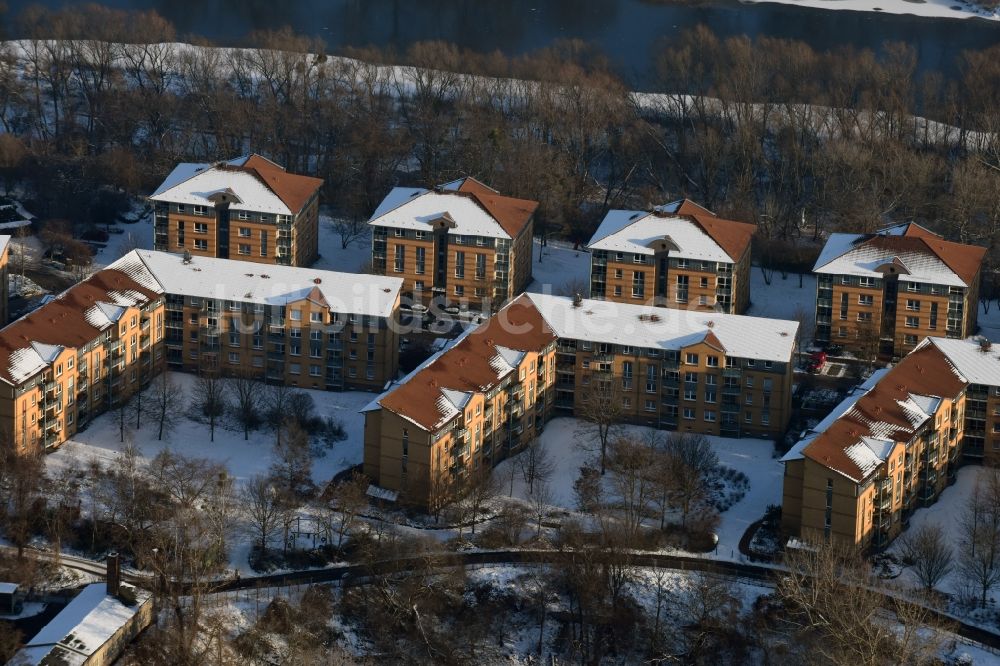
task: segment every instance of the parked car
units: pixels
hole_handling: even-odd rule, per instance
[[[809,373],[817,373],[821,371],[825,365],[828,357],[826,352],[822,351],[818,351],[811,353],[806,367]]]

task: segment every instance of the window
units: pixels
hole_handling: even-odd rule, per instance
[[[705,394],[705,402],[708,403],[713,404],[717,402],[717,394],[715,390],[706,389]]]
[[[301,365],[298,363],[291,363],[289,366],[289,370],[290,374],[297,375],[301,374]]]
[[[426,254],[426,248],[422,247],[416,247],[416,265],[415,269],[417,274],[425,274]]]
[[[310,322],[315,323],[322,323],[322,312],[310,312]]]
[[[249,256],[251,253],[251,246],[248,244],[238,244],[238,255]]]
[[[250,214],[249,212],[245,211],[239,211],[237,215],[238,219],[241,220],[247,220],[251,219]]]
[[[744,412],[744,422],[748,424],[752,423],[752,413],[750,412]]]
[[[747,376],[746,379],[746,384],[747,388],[753,388],[754,386],[754,377],[752,376]]]
[[[859,277],[859,283],[861,287],[873,287],[875,284],[875,277]]]
[[[862,322],[872,322],[872,312],[859,312],[857,315],[857,321]]]
[[[858,298],[858,304],[864,306],[872,306],[874,299],[873,295],[867,294],[861,294]]]
[[[906,282],[906,292],[919,292],[919,284],[914,282]]]
[[[480,253],[476,255],[476,279],[479,280],[485,279],[486,275],[486,255]]]
[[[645,400],[644,407],[645,411],[650,412],[656,412],[656,405],[655,401],[651,400]],[[1000,427],[1000,424],[997,424],[997,427]]]
[[[694,372],[685,372],[685,382],[692,383],[698,383],[698,374]]]
[[[906,334],[904,337],[904,344],[909,345],[916,345],[918,340],[916,335]]]
[[[842,327],[838,327],[837,335],[842,338],[846,338],[848,334],[848,330],[847,327],[840,326]]]
[[[290,310],[289,316],[290,320],[295,321],[302,321],[302,311],[297,309]]]
[[[623,269],[617,268],[616,267],[614,274],[616,279],[622,279],[623,277]]]
[[[456,285],[454,291],[455,295],[458,296],[464,296],[464,286],[460,285]]]
[[[695,410],[691,408],[684,408],[683,415],[684,420],[695,420]]]
[[[194,239],[194,247],[196,250],[207,251],[208,249],[208,243],[206,239]]]
[[[206,207],[202,205],[193,205],[193,215],[206,215],[207,213]]]
[[[707,422],[715,422],[716,418],[716,414],[714,410],[704,410],[704,420]]]
[[[695,401],[697,398],[697,388],[685,388],[684,393],[684,400],[689,401]]]
[[[394,272],[403,272],[405,267],[405,246],[398,244],[394,246]]]
[[[921,307],[921,303],[919,300],[911,299],[907,299],[906,304],[906,309],[909,311],[920,311]]]
[[[268,244],[267,233],[265,230],[261,230],[260,235],[260,257],[268,257]]]
[[[706,361],[708,367],[719,367],[719,357],[709,355]]]
[[[680,303],[688,303],[688,296],[689,276],[685,275],[677,275],[677,288],[675,300]]]
[[[394,230],[394,237],[404,237],[405,235],[405,230],[397,228],[395,229]]]
[[[632,296],[636,298],[640,298],[644,297],[645,273],[641,271],[633,271],[632,292]]]
[[[709,281],[708,277],[701,277],[700,280],[700,286],[703,288],[707,288],[709,285]]]
[[[245,238],[249,238],[251,235],[251,229],[247,227],[239,227],[238,230],[239,237]]]
[[[694,353],[686,353],[686,364],[691,365],[698,365],[699,360],[698,358],[698,354]]]
[[[419,240],[423,240],[425,237],[425,232],[423,231],[417,230],[414,237]]]
[[[194,223],[194,232],[203,234],[208,232],[208,225],[205,223]]]
[[[239,353],[235,352],[230,352],[228,355],[228,359],[230,364],[239,364],[240,357]]]
[[[309,375],[316,377],[321,376],[321,366],[317,365],[310,365]]]
[[[915,316],[907,316],[905,319],[905,326],[908,328],[919,328],[919,317]]]
[[[458,278],[465,278],[465,251],[455,251],[455,258],[454,275]]]

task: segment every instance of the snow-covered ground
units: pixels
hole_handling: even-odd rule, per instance
[[[721,559],[740,560],[739,541],[750,524],[761,518],[769,504],[780,504],[782,488],[783,467],[774,456],[774,443],[769,440],[742,438],[709,437],[721,464],[743,472],[749,478],[749,488],[744,497],[721,515],[721,522],[717,530],[719,541],[717,557]],[[582,422],[573,418],[561,417],[549,421],[539,439],[555,468],[549,483],[552,505],[572,511],[577,509],[573,486],[589,454],[580,450],[578,443],[588,438],[581,429]],[[520,464],[519,456],[498,464],[495,474],[501,479],[502,493],[507,495],[511,468]],[[519,471],[514,472],[514,497],[528,501],[528,488]],[[628,430],[641,437],[651,429],[639,426],[630,426]]]
[[[571,243],[550,240],[544,248],[536,238],[533,244],[532,282],[526,290],[533,293],[548,293],[560,295],[571,295],[577,291],[581,291],[583,296],[589,295],[590,277],[590,253],[582,250],[575,250]]]
[[[312,266],[319,269],[355,273],[360,273],[362,269],[371,259],[371,239],[369,231],[350,242],[346,249],[342,248],[341,236],[333,228],[333,219],[326,215],[320,215],[319,222],[319,249],[320,259]]]
[[[242,432],[216,427],[215,441],[210,443],[208,425],[184,418],[165,441],[158,441],[156,423],[147,418],[140,429],[128,428],[126,437],[132,437],[144,458],[151,459],[165,448],[187,456],[206,458],[223,463],[238,481],[243,481],[256,474],[266,473],[271,462],[272,434],[264,430],[252,432],[249,441],[244,441]],[[314,398],[317,415],[336,418],[343,422],[348,438],[335,444],[313,463],[313,480],[318,484],[324,483],[337,473],[363,461],[363,417],[358,411],[372,399],[373,394],[361,392],[331,392],[302,389]],[[47,466],[52,470],[68,467],[84,469],[90,460],[96,459],[107,465],[122,448],[116,413],[104,413],[46,458]],[[182,373],[171,373],[171,379],[179,385],[181,395],[192,396],[195,384],[195,376]]]
[[[153,238],[152,215],[147,215],[135,223],[127,224],[118,223],[111,228],[122,229],[122,233],[110,233],[109,238],[106,245],[95,252],[93,263],[95,270],[111,264],[132,249],[153,249]]]
[[[988,10],[960,0],[758,0],[764,3],[784,4],[830,10],[846,10],[864,12],[878,12],[892,14],[906,14],[924,17],[943,18],[979,18],[991,20],[1000,20],[1000,13],[994,10]],[[748,4],[757,4],[752,0],[741,0]]]
[[[798,320],[801,315],[802,327],[802,347],[807,348],[814,334],[815,323],[816,289],[815,276],[811,274],[788,273],[784,278],[777,270],[773,274],[770,285],[767,284],[759,267],[755,266],[751,269],[750,292],[751,305],[746,314],[755,316],[791,320]]]
[[[994,302],[990,304],[988,313],[980,302],[977,321],[980,328],[979,334],[984,336],[996,343],[1000,341],[1000,306]]]

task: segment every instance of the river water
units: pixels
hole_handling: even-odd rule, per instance
[[[844,45],[877,49],[886,40],[910,42],[917,50],[920,71],[938,70],[947,75],[953,74],[956,58],[963,49],[980,49],[1000,42],[1000,23],[974,19],[932,19],[867,12],[832,11],[777,5],[745,5],[726,0],[697,4],[672,4],[633,0],[103,0],[103,4],[125,8],[154,9],[174,23],[180,35],[197,34],[225,44],[235,44],[252,29],[291,26],[295,31],[324,38],[332,52],[343,46],[393,45],[401,49],[418,40],[442,39],[480,51],[499,50],[511,56],[541,48],[560,38],[578,38],[599,45],[626,79],[639,90],[652,87],[651,53],[655,45],[701,22],[721,36],[744,34],[799,39],[822,51]],[[35,0],[7,0],[10,17]],[[61,0],[41,0],[41,4],[56,8],[67,3]],[[5,34],[16,37],[16,29],[6,20]]]

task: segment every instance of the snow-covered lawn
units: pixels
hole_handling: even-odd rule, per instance
[[[906,14],[924,17],[941,18],[980,18],[990,20],[1000,20],[1000,13],[994,10],[987,10],[962,0],[792,0],[759,0],[760,2],[792,5],[822,9],[867,12],[878,12],[892,14]],[[754,0],[742,0],[750,4],[755,4]]]
[[[147,418],[139,430],[128,428],[144,459],[151,459],[165,448],[187,456],[206,458],[223,463],[238,481],[243,481],[256,474],[265,473],[270,465],[273,436],[265,430],[252,432],[249,441],[244,441],[242,432],[216,427],[215,442],[210,442],[208,426],[185,417],[165,441],[158,441],[156,423]],[[312,471],[314,481],[318,484],[324,483],[337,473],[363,461],[363,417],[358,411],[372,399],[373,394],[361,392],[330,392],[314,390],[303,390],[314,398],[317,415],[336,418],[343,422],[348,435],[346,439],[333,445],[322,457],[315,459]],[[90,423],[86,430],[78,433],[45,459],[51,471],[67,467],[82,469],[94,458],[106,464],[112,461],[122,447],[116,413],[105,413]],[[195,381],[194,375],[175,372],[170,374],[184,396],[193,396]]]
[[[800,273],[788,273],[785,279],[777,270],[773,274],[770,286],[765,282],[764,275],[758,266],[751,267],[750,294],[751,305],[746,314],[761,317],[791,320],[797,320],[799,315],[803,315],[802,332],[802,347],[807,348],[814,334],[815,323],[816,289],[815,276],[811,274],[802,274],[802,287],[799,286]]]
[[[582,291],[584,296],[589,295],[590,275],[590,254],[582,250],[574,250],[572,243],[550,240],[544,248],[536,238],[533,244],[532,282],[526,290],[533,293],[550,293],[562,295],[571,295],[565,290],[571,286]]]
[[[333,219],[326,215],[319,215],[319,249],[320,259],[311,267],[319,269],[353,273],[360,273],[365,264],[371,260],[371,238],[368,230],[362,237],[352,240],[346,249],[342,248],[341,236],[332,228]]]
[[[744,497],[721,515],[721,522],[717,531],[719,538],[718,559],[740,560],[739,541],[750,524],[761,518],[769,504],[781,504],[783,467],[774,456],[774,443],[767,439],[708,437],[722,464],[742,472],[749,478],[749,488]],[[587,437],[580,432],[581,422],[575,418],[561,417],[549,421],[539,438],[555,468],[549,483],[552,505],[574,512],[577,508],[573,486],[588,455],[578,448],[578,442]],[[495,472],[502,483],[509,483],[511,466],[519,466],[521,457],[517,456],[498,465]],[[528,489],[518,469],[514,472],[514,497],[527,501],[529,497]],[[651,429],[639,426],[630,426],[628,430],[641,437]],[[502,494],[507,495],[510,486],[502,486]]]

